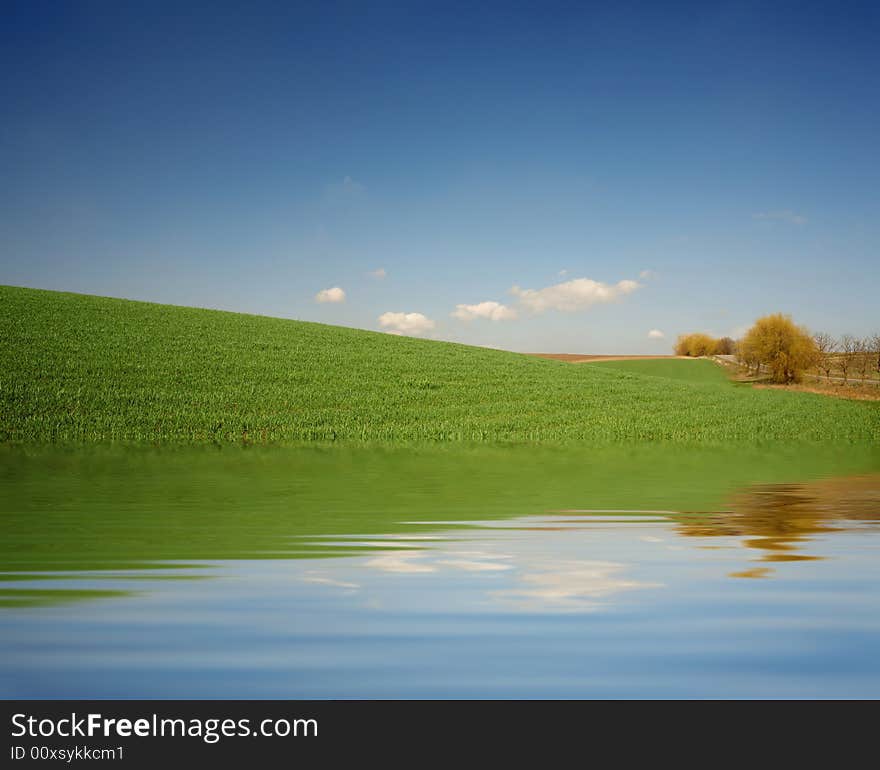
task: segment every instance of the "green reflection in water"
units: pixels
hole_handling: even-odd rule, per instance
[[[81,590],[64,588],[66,589],[0,589],[0,608],[30,607],[49,606],[57,604],[96,599],[129,596],[133,592],[112,590]]]
[[[569,509],[654,510],[701,514],[680,519],[682,534],[703,536],[728,530],[755,535],[771,556],[786,558],[785,548],[793,544],[758,528],[758,521],[779,519],[777,504],[771,517],[758,502],[756,516],[741,513],[706,515],[701,512],[728,511],[738,491],[760,484],[791,485],[822,478],[870,473],[880,469],[880,449],[862,445],[840,445],[832,447],[694,448],[662,446],[628,447],[349,447],[181,449],[15,449],[0,449],[0,569],[6,585],[0,592],[0,606],[30,606],[120,594],[96,589],[18,589],[10,578],[50,577],[71,582],[118,570],[181,570],[220,560],[335,557],[372,549],[369,544],[343,549],[328,543],[308,544],[309,536],[389,534],[430,531],[430,524],[506,518]]]

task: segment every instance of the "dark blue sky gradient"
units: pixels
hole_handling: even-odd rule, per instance
[[[400,3],[150,3],[6,3],[0,35],[0,104],[0,282],[279,315],[371,328],[384,311],[420,312],[436,320],[438,337],[519,349],[658,352],[681,330],[735,333],[760,313],[781,310],[832,334],[878,332],[880,184],[880,12],[875,5],[840,3]],[[456,304],[494,300],[512,305],[511,285],[537,289],[580,276],[610,283],[633,278],[645,285],[617,303],[505,322],[459,322],[449,316]],[[332,285],[346,289],[344,305],[316,305],[313,294]],[[651,327],[665,331],[665,343],[645,339]],[[388,272],[381,282],[365,274],[381,266]]]

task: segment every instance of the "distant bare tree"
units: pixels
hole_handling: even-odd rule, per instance
[[[841,337],[839,345],[839,354],[836,358],[837,366],[842,375],[845,384],[848,379],[848,373],[852,365],[858,342],[853,336],[846,334]]]
[[[836,345],[835,340],[829,335],[823,332],[819,332],[812,335],[818,352],[817,361],[817,373],[821,375],[823,371],[826,377],[830,378],[832,369],[834,365],[834,356]]]
[[[873,358],[871,348],[871,339],[867,337],[863,339],[856,339],[854,354],[854,366],[859,375],[860,379],[863,384],[872,368]]]
[[[880,334],[874,334],[870,339],[870,348],[874,364],[872,365],[880,378]]]
[[[736,350],[736,344],[732,338],[728,337],[723,337],[716,340],[715,351],[715,355],[733,355]]]

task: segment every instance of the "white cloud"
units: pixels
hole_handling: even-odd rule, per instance
[[[657,340],[666,338],[664,332],[658,329],[651,329],[647,335],[649,339],[657,339]]]
[[[377,269],[369,272],[368,275],[373,278],[380,280],[384,279],[388,275],[385,269],[381,267]]]
[[[804,216],[797,214],[790,210],[783,210],[779,211],[773,211],[759,212],[753,215],[753,218],[768,221],[781,221],[797,225],[803,225],[807,223],[808,219]]]
[[[517,286],[512,287],[511,293],[518,298],[520,303],[533,313],[542,313],[548,310],[557,310],[565,312],[573,312],[584,309],[594,304],[612,302],[640,288],[640,284],[632,280],[622,280],[615,284],[611,285],[585,278],[579,278],[537,290],[521,288]]]
[[[512,320],[518,316],[514,309],[494,301],[485,301],[474,305],[458,304],[451,315],[456,318],[463,321],[471,321],[480,318],[485,318],[493,321]]]
[[[317,293],[314,298],[317,303],[341,303],[346,301],[346,295],[344,290],[339,287],[331,287],[333,288],[323,289]]]
[[[419,313],[386,312],[378,318],[379,325],[388,332],[393,334],[417,336],[423,335],[435,328],[436,322]]]
[[[647,280],[652,280],[658,278],[658,274],[654,271],[649,269],[645,269],[640,272],[640,278]]]
[[[563,277],[567,275],[568,274],[568,270],[567,269],[563,269],[559,271],[558,274],[559,277]]]

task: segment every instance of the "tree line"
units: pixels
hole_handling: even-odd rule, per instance
[[[738,362],[751,373],[767,372],[774,382],[786,384],[800,381],[806,371],[815,370],[817,374],[828,378],[839,376],[844,383],[857,378],[863,382],[875,372],[880,378],[880,333],[860,339],[848,334],[836,339],[823,332],[811,333],[806,327],[795,324],[789,316],[779,313],[759,318],[742,339],[735,341],[728,337],[717,339],[706,334],[696,333],[681,335],[674,346],[676,355],[695,357],[717,355],[735,355]]]
[[[827,377],[838,374],[846,383],[850,376],[857,377],[863,382],[875,371],[880,378],[880,333],[861,338],[846,334],[837,339],[827,334],[819,332],[812,336],[816,347],[816,356],[815,365],[817,372]]]
[[[736,344],[731,337],[714,338],[709,335],[701,333],[692,333],[679,336],[674,349],[676,355],[694,357],[735,354]]]

